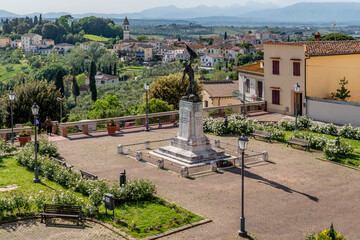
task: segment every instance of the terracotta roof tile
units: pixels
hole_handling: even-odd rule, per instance
[[[233,95],[233,91],[237,91],[239,88],[239,81],[235,81],[233,82],[231,81],[224,83],[224,81],[219,81],[219,83],[216,83],[216,81],[209,81],[208,83],[204,82],[202,82],[203,86],[203,90],[209,93],[211,97],[232,97]]]
[[[305,54],[308,56],[318,56],[333,55],[356,54],[360,54],[360,41],[353,40],[350,40],[346,41],[320,41],[298,42],[267,42],[263,44],[268,45],[277,45],[300,46],[306,46],[306,50]]]
[[[234,68],[238,71],[240,71],[251,72],[264,74],[264,68],[261,68],[260,66],[260,62],[256,62],[256,63],[243,66],[238,67]]]

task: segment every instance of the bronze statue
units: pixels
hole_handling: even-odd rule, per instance
[[[183,73],[183,77],[181,83],[183,83],[186,75],[187,74],[190,83],[186,90],[186,93],[184,97],[181,98],[184,100],[188,100],[198,102],[196,101],[201,101],[200,97],[198,95],[195,90],[197,84],[195,80],[194,71],[191,65],[193,64],[194,59],[198,58],[198,55],[187,45],[186,44],[186,48],[188,52],[190,55],[190,59],[183,62],[185,68]]]

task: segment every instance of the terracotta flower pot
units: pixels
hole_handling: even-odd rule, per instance
[[[107,126],[107,130],[109,135],[115,135],[116,132],[118,128],[118,126]]]
[[[27,142],[29,142],[31,140],[31,136],[26,136],[22,137],[18,137],[19,143],[20,141],[20,146],[25,146]]]

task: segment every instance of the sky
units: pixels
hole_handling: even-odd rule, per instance
[[[101,0],[103,1],[95,0],[19,0],[0,0],[0,9],[19,14],[26,14],[36,12],[44,13],[49,12],[68,12],[73,14],[80,13],[108,13],[114,14],[138,12],[149,8],[172,5],[183,8],[194,7],[199,5],[218,6],[229,6],[235,4],[243,5],[250,0],[169,0]],[[287,6],[297,2],[312,1],[310,0],[251,0],[260,3],[271,3],[280,6]],[[360,2],[360,0],[316,0],[316,2]]]

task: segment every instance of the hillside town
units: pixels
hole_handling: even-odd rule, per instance
[[[332,240],[359,239],[360,157],[360,88],[359,82],[360,44],[355,25],[323,25],[317,22],[298,23],[287,20],[265,24],[259,20],[218,16],[183,19],[144,19],[124,14],[119,19],[110,15],[49,13],[45,14],[15,15],[0,9],[0,239],[277,239]],[[180,8],[183,13],[192,13],[188,8]],[[273,10],[261,10],[264,16]],[[196,23],[195,19],[208,22],[204,24]],[[178,7],[171,7],[174,16]]]

